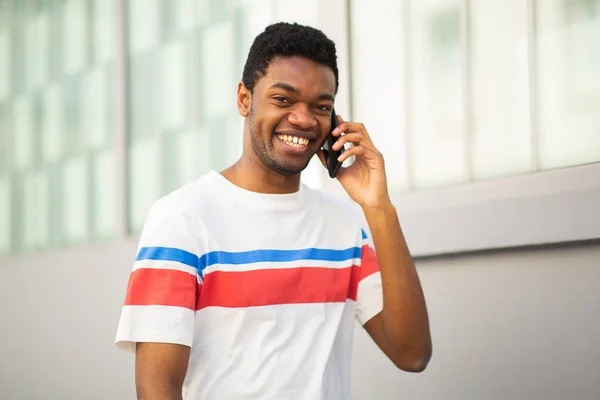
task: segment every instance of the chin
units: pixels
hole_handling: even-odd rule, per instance
[[[287,176],[293,176],[299,174],[305,170],[308,165],[308,162],[303,165],[293,165],[281,163],[273,162],[268,164],[267,164],[272,170],[282,175]]]

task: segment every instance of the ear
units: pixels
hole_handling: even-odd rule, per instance
[[[251,94],[249,90],[245,86],[242,81],[238,84],[237,97],[237,104],[239,113],[243,117],[247,117],[249,114],[251,99]]]

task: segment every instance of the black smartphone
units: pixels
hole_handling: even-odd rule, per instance
[[[337,160],[342,153],[345,148],[336,151],[332,148],[334,143],[337,141],[337,137],[333,136],[331,133],[338,125],[337,114],[336,116],[335,110],[332,110],[331,123],[331,129],[329,134],[323,146],[323,149],[330,178],[335,178],[341,167],[342,163]]]

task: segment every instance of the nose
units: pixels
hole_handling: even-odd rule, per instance
[[[293,111],[289,114],[288,119],[290,123],[299,127],[303,129],[309,129],[313,128],[317,125],[317,121],[314,117],[312,111],[308,107],[304,105],[298,104]]]

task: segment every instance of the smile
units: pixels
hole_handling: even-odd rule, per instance
[[[281,141],[288,145],[293,147],[300,148],[306,147],[309,143],[309,139],[294,136],[282,134],[279,134],[275,136]]]

